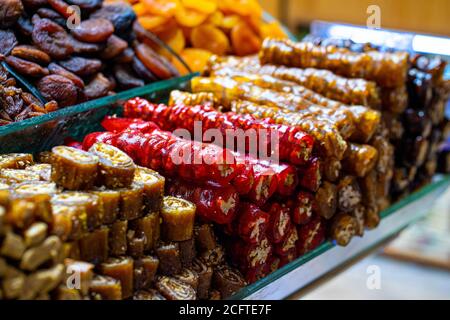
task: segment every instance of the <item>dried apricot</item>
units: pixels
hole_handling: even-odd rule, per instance
[[[262,16],[262,8],[256,0],[222,0],[218,2],[218,4],[220,10],[227,15],[228,14],[236,14],[242,16],[247,16],[254,15],[260,17]]]
[[[175,0],[143,0],[143,2],[146,6],[148,12],[154,15],[162,16],[167,17],[172,17],[176,12],[180,5],[179,1]]]
[[[90,18],[104,18],[108,20],[113,24],[114,28],[114,33],[124,39],[129,39],[130,34],[132,30],[132,25],[136,19],[136,15],[133,10],[131,6],[126,3],[117,2],[115,3],[104,3],[101,8],[97,10],[90,15]]]
[[[24,10],[23,4],[22,4],[21,0],[3,0],[0,6],[0,28],[8,28],[14,25],[22,14]]]
[[[162,16],[146,15],[142,15],[142,16],[138,14],[138,21],[142,26],[144,28],[147,30],[154,32],[155,29],[160,26],[164,25],[164,24],[170,19]]]
[[[204,49],[218,55],[224,55],[228,51],[230,46],[229,41],[227,37],[224,32],[217,28],[212,25],[203,25],[193,28],[190,39],[193,47]]]
[[[239,23],[240,23],[241,19],[238,15],[229,15],[224,17],[221,24],[221,28],[222,28],[226,30],[230,30]]]
[[[216,11],[213,13],[207,18],[206,23],[208,23],[218,27],[221,27],[223,23],[224,16],[222,12],[218,11]]]
[[[18,43],[15,35],[12,31],[8,30],[1,30],[0,28],[0,45],[1,43],[0,50],[0,54],[4,55],[8,55]]]
[[[208,15],[213,13],[217,10],[218,6],[216,2],[215,1],[203,0],[181,0],[182,5],[183,4],[185,8],[192,9],[197,11]]]
[[[71,6],[62,0],[47,0],[48,4],[56,11],[61,15],[67,19],[68,18],[73,14],[73,12],[69,7]]]
[[[63,27],[67,26],[66,25],[66,19],[57,12],[49,8],[40,8],[35,12],[42,18],[46,18],[54,22]]]
[[[104,43],[89,43],[80,41],[71,36],[70,37],[70,42],[72,45],[74,49],[74,53],[81,54],[94,54],[98,53],[104,49],[105,47]]]
[[[160,79],[166,79],[172,77],[172,72],[168,69],[166,64],[163,61],[164,58],[158,55],[155,51],[145,44],[141,43],[135,47],[135,52],[140,61],[144,64],[147,69],[148,69]]]
[[[193,72],[202,72],[205,67],[207,62],[213,53],[202,49],[192,48],[187,48],[182,51],[180,55],[183,59],[189,66]],[[181,73],[186,75],[187,71],[181,63],[174,59],[174,64]]]
[[[117,81],[118,84],[121,89],[129,89],[142,86],[145,84],[143,80],[138,78],[135,76],[130,68],[124,65],[115,65],[114,68],[114,76]]]
[[[142,2],[138,2],[140,3],[137,3],[132,6],[133,10],[138,17],[139,17],[148,13],[146,5]],[[164,17],[160,17],[163,19],[164,19]]]
[[[135,55],[132,60],[132,67],[134,71],[138,74],[140,78],[144,79],[147,82],[153,82],[157,80],[156,76],[149,70],[148,70],[142,62]]]
[[[9,56],[7,57],[6,58],[6,62],[19,73],[25,75],[32,77],[41,77],[49,74],[49,73],[48,69],[44,68],[38,64],[33,62],[28,61],[14,56]]]
[[[185,48],[185,44],[186,44],[184,35],[181,29],[179,28],[177,28],[173,36],[168,39],[165,39],[166,44],[170,46],[175,52],[179,53]]]
[[[67,33],[62,27],[46,18],[38,20],[34,25],[32,35],[33,42],[37,47],[45,52],[55,59],[63,59],[67,57],[73,53],[74,49]]]
[[[64,107],[72,105],[76,103],[78,95],[78,90],[74,83],[70,80],[62,76],[58,75],[49,75],[40,79],[37,83],[37,87],[43,96],[48,100],[53,100],[57,101],[60,107]]]
[[[72,30],[72,33],[78,40],[90,43],[96,43],[105,41],[112,35],[114,31],[114,27],[112,23],[108,20],[103,18],[95,18],[82,21],[81,23]]]
[[[80,57],[72,57],[68,59],[60,62],[59,63],[61,66],[77,75],[82,77],[92,75],[100,71],[102,67],[102,63],[100,60]]]
[[[263,39],[267,37],[280,38],[286,38],[287,36],[283,29],[282,28],[279,22],[275,21],[268,23],[262,23],[261,28],[261,36]]]
[[[91,12],[95,10],[100,8],[102,6],[103,0],[66,0],[69,4],[78,6],[84,14],[84,12]]]
[[[62,76],[69,79],[70,80],[78,87],[82,89],[83,87],[84,89],[84,82],[81,78],[57,64],[52,62],[48,66],[48,68],[51,74],[54,74]]]
[[[111,83],[102,73],[98,73],[92,81],[88,84],[85,88],[84,93],[87,99],[90,100],[94,99],[108,95],[108,94],[111,89],[112,84]]]
[[[186,27],[194,27],[198,26],[204,22],[208,16],[207,14],[202,13],[195,10],[183,8],[184,7],[179,7],[175,14],[175,18],[178,23],[179,24]]]
[[[50,56],[46,53],[32,46],[28,45],[19,45],[14,48],[11,53],[12,55],[26,60],[35,62],[43,65],[47,65],[51,60]]]
[[[106,43],[106,46],[101,53],[100,56],[103,59],[111,59],[119,55],[128,47],[128,43],[119,37],[113,34],[108,39]]]
[[[240,22],[240,23],[233,27],[231,31],[231,40],[233,51],[236,55],[241,56],[249,55],[254,54],[258,52],[261,46],[261,40],[248,25],[244,22]]]

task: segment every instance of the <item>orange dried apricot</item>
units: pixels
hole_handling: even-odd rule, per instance
[[[194,27],[198,26],[204,22],[208,16],[208,15],[192,9],[188,9],[180,6],[176,12],[175,14],[175,18],[178,23],[183,26],[188,27]]]
[[[281,26],[279,22],[275,21],[268,23],[262,23],[261,28],[261,34],[262,38],[270,37],[277,38],[287,38],[287,36]]]
[[[244,22],[241,22],[232,28],[231,35],[231,41],[233,50],[236,55],[241,56],[249,55],[254,54],[258,52],[261,46],[261,40],[255,32]]]
[[[218,2],[219,9],[226,14],[236,14],[242,16],[248,16],[253,15],[258,17],[262,17],[262,8],[256,0],[222,0]]]
[[[210,15],[207,19],[206,22],[218,27],[221,27],[224,17],[223,13],[220,11],[216,11]]]
[[[183,32],[180,28],[177,28],[172,37],[169,38],[165,40],[166,44],[170,46],[172,49],[178,53],[180,53],[185,47],[186,42],[185,39]]]
[[[161,16],[147,15],[143,15],[139,16],[138,14],[138,20],[142,27],[149,31],[155,32],[153,31],[165,23],[170,19]]]
[[[184,6],[184,7],[189,9],[193,9],[197,11],[208,15],[211,14],[216,11],[218,6],[216,2],[215,1],[207,0],[181,0],[181,2]]]
[[[218,55],[223,55],[229,50],[230,46],[229,41],[227,37],[224,32],[214,26],[210,24],[204,24],[206,25],[201,25],[193,29],[191,35],[191,43],[193,47],[204,49]]]
[[[140,15],[141,16],[148,14],[147,7],[143,2],[138,2],[140,3],[137,3],[132,6],[133,10],[139,18]]]
[[[207,62],[213,53],[202,49],[194,48],[187,48],[182,51],[180,55],[189,66],[193,72],[202,72],[205,67]],[[178,70],[179,70],[181,74],[185,74],[188,72],[181,63],[174,59],[173,63]]]
[[[152,14],[167,17],[172,17],[177,11],[180,6],[180,4],[178,0],[142,0],[146,7],[148,12]]]
[[[230,30],[235,26],[241,21],[241,18],[237,15],[229,15],[224,17],[221,24],[221,28],[225,29],[226,30]]]

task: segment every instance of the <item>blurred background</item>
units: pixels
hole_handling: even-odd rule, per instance
[[[403,231],[399,236],[363,259],[325,279],[307,290],[292,296],[293,299],[450,299],[450,188],[436,203],[426,218]],[[365,26],[368,17],[367,8],[371,5],[378,5],[381,11],[381,28],[433,35],[449,39],[450,33],[449,19],[450,11],[450,1],[446,0],[302,0],[260,0],[263,8],[280,21],[299,39],[310,33],[310,23],[317,20]],[[372,290],[366,284],[369,275],[367,271],[372,265],[379,268],[381,277],[380,288]],[[450,114],[450,109],[447,104],[447,114]],[[445,49],[450,52],[450,46]],[[446,73],[450,76],[449,69]],[[449,61],[449,57],[444,57]]]
[[[385,28],[419,32],[446,36],[450,36],[449,16],[450,10],[450,1],[446,0],[328,0],[259,0],[265,10],[289,27],[293,32],[302,34],[306,32],[310,23],[314,20],[325,20],[327,21],[365,25],[368,15],[366,12],[369,5],[378,5],[381,10],[381,27]]]

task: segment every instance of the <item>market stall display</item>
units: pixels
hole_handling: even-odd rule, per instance
[[[8,76],[2,67],[2,95],[9,94],[14,99],[5,99],[5,104],[2,108],[0,122],[4,125],[102,97],[157,81],[179,76],[178,72],[167,58],[155,52],[150,46],[156,47],[160,46],[152,36],[140,31],[136,16],[131,7],[125,3],[103,3],[103,1],[88,2],[80,7],[80,12],[75,11],[71,5],[76,4],[69,1],[57,0],[41,2],[22,2],[19,0],[6,2],[2,10],[5,14],[14,13],[0,28],[1,59],[3,65],[35,87],[33,92],[20,93],[20,89],[13,88],[16,83],[5,84],[3,78]]]

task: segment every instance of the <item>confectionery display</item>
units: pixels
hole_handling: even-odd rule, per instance
[[[155,36],[146,32],[139,23],[131,6],[124,2],[106,3],[102,1],[67,1],[61,0],[39,1],[28,1],[15,0],[2,3],[2,24],[0,28],[0,60],[21,76],[34,88],[33,92],[21,92],[21,87],[7,80],[7,72],[0,68],[0,96],[10,96],[0,110],[0,125],[22,120],[125,90],[142,86],[149,83],[178,76],[180,74],[166,57],[156,52],[152,48],[159,48],[161,42],[155,42]],[[78,5],[79,12],[73,10],[71,5]],[[3,21],[3,11],[8,18]]]
[[[277,21],[265,22],[262,16],[263,12],[258,0],[227,0],[223,1],[209,0],[128,0],[132,5],[140,23],[145,29],[152,32],[172,47],[186,62],[192,71],[202,71],[208,59],[212,54],[221,55],[231,54],[241,56],[255,54],[259,51],[263,39],[270,36],[275,37],[287,37],[281,26]],[[180,72],[184,73],[188,70],[178,62],[174,61]]]
[[[96,299],[118,300],[123,299],[150,300],[209,299],[211,295],[224,298],[229,297],[247,284],[240,272],[226,262],[222,246],[216,240],[216,234],[212,226],[204,223],[197,217],[195,204],[181,198],[164,195],[165,178],[153,170],[136,166],[130,157],[111,145],[97,143],[90,147],[89,152],[66,146],[55,146],[49,154],[41,155],[35,159],[46,159],[50,163],[37,163],[31,154],[8,154],[0,156],[0,238],[0,299],[59,299],[63,300]]]
[[[0,300],[215,300],[231,298],[244,288],[278,271],[278,275],[325,247],[348,246],[357,236],[364,243],[366,232],[376,229],[392,205],[432,182],[437,173],[450,173],[449,123],[445,111],[450,93],[450,81],[443,76],[447,64],[443,59],[350,40],[307,36],[301,41],[289,40],[278,22],[264,22],[262,9],[256,0],[42,0],[8,0],[0,9],[0,127],[7,125],[29,141],[43,141],[41,148],[19,146],[17,151],[0,147]],[[109,95],[110,105],[65,116],[48,113]],[[128,91],[129,95],[116,93],[155,82],[181,77],[155,85],[154,91]],[[21,120],[41,116],[42,123],[30,128]],[[183,78],[190,71],[199,71]]]

